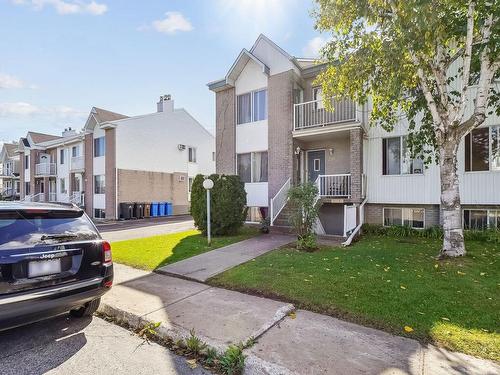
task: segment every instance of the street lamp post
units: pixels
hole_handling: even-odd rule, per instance
[[[207,211],[207,236],[208,244],[210,247],[211,243],[211,222],[210,213],[211,215],[210,208],[210,190],[213,188],[214,184],[212,180],[208,178],[203,181],[203,187],[204,187],[206,191]]]

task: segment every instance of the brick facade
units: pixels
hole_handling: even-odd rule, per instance
[[[216,172],[220,174],[236,174],[236,161],[236,122],[235,88],[230,88],[216,93]]]
[[[268,81],[268,165],[269,199],[275,196],[286,180],[293,176],[294,159],[292,131],[293,109],[293,71],[290,70],[282,73],[270,76]]]
[[[90,134],[85,134],[84,147],[85,169],[84,182],[83,180],[84,188],[85,210],[88,215],[92,217],[94,216],[93,209],[93,134],[89,133]]]
[[[372,224],[383,225],[383,208],[421,208],[425,209],[425,227],[428,228],[433,226],[440,225],[440,209],[439,205],[414,205],[400,204],[402,205],[394,204],[366,204],[364,208],[365,219],[365,223]]]
[[[350,162],[351,184],[351,201],[359,204],[362,200],[362,185],[363,163],[363,130],[360,128],[350,129]]]

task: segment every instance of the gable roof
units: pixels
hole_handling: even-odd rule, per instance
[[[83,129],[87,130],[94,127],[97,124],[128,118],[130,117],[128,116],[96,107],[92,107],[88,118]]]
[[[210,90],[217,92],[234,86],[234,82],[245,66],[248,61],[252,60],[262,67],[264,73],[268,75],[270,74],[270,68],[257,56],[256,51],[261,43],[264,42],[269,45],[273,49],[283,56],[284,60],[288,60],[292,64],[291,66],[298,71],[301,71],[303,67],[297,60],[297,59],[289,54],[270,39],[263,34],[260,34],[250,50],[243,49],[240,53],[224,78],[211,82],[207,84]]]
[[[4,143],[3,145],[3,149],[5,150],[7,157],[11,157],[15,156],[15,151],[17,150],[18,146],[18,144],[8,143]]]
[[[62,137],[48,134],[40,133],[29,131],[28,134],[28,136],[35,144],[44,142],[60,138]]]

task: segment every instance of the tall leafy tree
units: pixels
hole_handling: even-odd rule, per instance
[[[443,218],[444,238],[441,257],[465,255],[461,215],[459,184],[457,172],[457,151],[461,139],[483,123],[487,115],[493,110],[500,113],[498,84],[500,60],[500,0],[316,0],[317,6],[313,12],[319,31],[331,33],[332,39],[322,51],[323,58],[329,63],[326,69],[318,78],[327,97],[349,96],[361,104],[368,103],[370,110],[370,124],[390,131],[404,118],[409,124],[408,143],[413,156],[421,156],[426,163],[437,162],[440,168],[441,190],[441,203]]]

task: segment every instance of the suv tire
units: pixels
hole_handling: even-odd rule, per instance
[[[100,298],[91,301],[85,304],[85,305],[78,309],[72,310],[70,312],[71,316],[79,318],[92,316],[97,310],[100,304]]]

